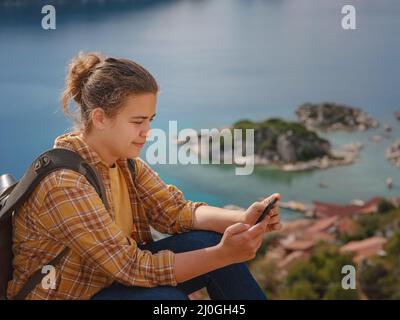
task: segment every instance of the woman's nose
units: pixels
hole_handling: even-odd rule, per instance
[[[146,138],[146,141],[151,135],[151,128],[148,129],[143,131],[142,130],[141,135],[142,137]]]

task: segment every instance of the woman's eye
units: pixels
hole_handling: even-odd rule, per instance
[[[130,123],[138,124],[142,124],[145,122],[141,121],[134,121]],[[151,119],[149,121],[151,122],[155,119]]]

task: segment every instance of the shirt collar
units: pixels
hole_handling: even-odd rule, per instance
[[[71,132],[60,135],[56,138],[54,144],[53,148],[62,148],[77,152],[85,161],[91,165],[96,166],[100,164],[108,168],[108,165],[100,158],[99,154],[88,145],[82,138],[81,134],[78,132]],[[121,166],[126,163],[126,159],[118,159],[117,164]]]

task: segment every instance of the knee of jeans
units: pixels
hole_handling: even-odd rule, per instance
[[[219,243],[222,237],[222,235],[216,232],[210,231],[192,231],[191,233],[192,241],[197,242],[201,248],[215,245]]]

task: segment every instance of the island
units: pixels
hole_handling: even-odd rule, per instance
[[[288,121],[278,118],[271,118],[258,122],[247,120],[241,120],[236,122],[229,128],[232,132],[236,129],[240,129],[244,133],[246,129],[254,129],[254,165],[268,165],[284,171],[301,171],[319,169],[324,169],[335,166],[352,164],[357,157],[363,145],[360,143],[350,143],[344,146],[340,149],[333,150],[331,143],[327,140],[319,136],[315,131],[308,129],[301,123]],[[210,143],[213,140],[219,140],[217,147],[221,153],[221,159],[225,158],[226,152],[233,152],[230,150],[225,150],[226,137],[217,132],[210,140],[210,135],[204,136],[198,133],[198,137],[190,148],[201,157],[211,157],[215,146],[211,146],[211,148],[205,148],[201,145]],[[243,135],[241,136],[242,142],[243,153],[245,153],[247,140]],[[201,154],[201,150],[209,150],[209,154]],[[234,134],[232,134],[230,139],[234,140]],[[181,141],[181,143],[191,143],[188,141]]]
[[[354,131],[364,131],[371,128],[376,128],[379,126],[379,122],[371,117],[365,112],[358,108],[356,108],[345,105],[330,102],[316,103],[308,103],[303,104],[296,109],[296,114],[300,123],[304,124],[307,128],[324,130],[329,131],[341,130]]]

